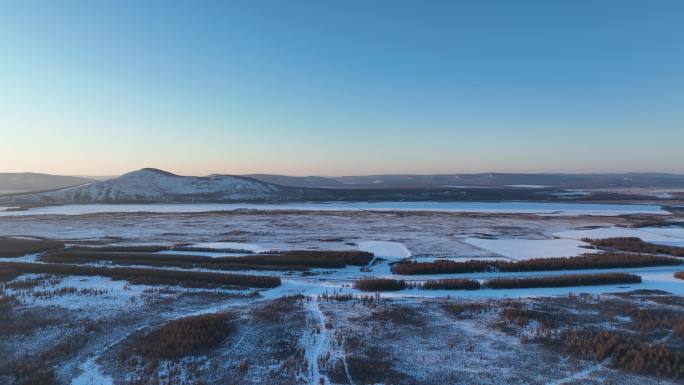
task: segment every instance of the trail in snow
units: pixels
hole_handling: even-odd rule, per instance
[[[320,372],[319,361],[320,357],[324,354],[324,346],[327,342],[327,334],[325,328],[325,324],[322,312],[321,313],[317,299],[311,297],[305,304],[306,316],[308,329],[311,334],[305,340],[305,355],[309,365],[310,381],[310,385],[317,385],[321,384],[321,378],[325,385],[331,384],[328,378]]]
[[[545,385],[561,385],[573,382],[574,381],[590,377],[589,376],[592,372],[601,368],[600,365],[590,365],[590,366],[567,377],[557,380],[546,383]]]

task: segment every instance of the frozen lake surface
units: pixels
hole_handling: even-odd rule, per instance
[[[315,211],[423,211],[446,212],[501,213],[525,213],[551,215],[601,215],[606,216],[628,214],[670,214],[657,205],[601,204],[567,203],[509,202],[358,202],[354,203],[336,202],[326,203],[251,204],[87,204],[56,206],[37,207],[22,211],[6,211],[0,208],[0,216],[53,215],[78,215],[115,212],[147,212],[172,213],[225,211],[244,210],[259,210],[270,211],[274,210]]]

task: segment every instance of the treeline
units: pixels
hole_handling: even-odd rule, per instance
[[[114,268],[37,263],[8,262],[0,264],[0,271],[8,270],[23,273],[64,275],[87,276],[99,276],[108,277],[114,280],[125,280],[132,284],[157,285],[175,285],[198,288],[225,286],[265,288],[272,288],[280,285],[280,278],[268,276],[246,275],[204,272],[152,269],[120,268]]]
[[[482,288],[499,289],[538,288],[586,286],[641,283],[641,277],[636,275],[623,273],[604,273],[602,274],[580,274],[553,276],[547,276],[523,278],[497,278],[486,280],[483,284],[476,280],[462,279],[449,279],[429,280],[422,283],[382,278],[366,278],[355,281],[353,287],[359,290],[369,292],[392,291],[413,288],[428,290],[477,290]]]
[[[29,254],[33,254],[55,249],[59,249],[64,247],[64,243],[56,241],[36,239],[1,238],[0,239],[0,258],[7,258],[20,257]]]
[[[260,270],[305,270],[309,268],[343,268],[348,265],[365,266],[373,259],[373,254],[359,251],[289,251],[278,254],[260,254],[232,257],[215,257],[191,255],[182,255],[126,252],[102,252],[91,250],[61,250],[42,255],[38,258],[43,262],[54,263],[72,263],[81,264],[97,262],[108,262],[120,265],[138,265],[189,268],[199,268],[223,270],[243,270],[247,269]]]
[[[364,278],[354,282],[353,287],[359,290],[368,292],[391,291],[396,291],[404,289],[410,286],[406,281],[400,280],[389,279],[379,278]]]
[[[461,262],[446,260],[437,260],[433,262],[405,262],[394,265],[391,269],[392,273],[402,275],[458,274],[463,273],[504,272],[521,272],[567,270],[630,268],[657,266],[673,266],[682,264],[684,261],[672,257],[625,253],[601,253],[572,257],[550,258],[539,258],[523,260],[515,262],[507,261],[484,261],[472,260]]]
[[[214,348],[221,344],[233,331],[232,323],[237,317],[232,313],[216,313],[182,318],[170,321],[158,329],[153,331],[132,346],[129,354],[138,355],[148,360],[172,359],[197,354]]]
[[[428,280],[424,282],[421,286],[422,289],[427,290],[477,290],[481,288],[480,282],[476,280],[466,279],[438,279],[436,280]]]
[[[657,254],[665,254],[680,257],[684,257],[684,247],[679,247],[662,245],[646,242],[636,237],[613,237],[615,238],[597,239],[591,239],[585,238],[583,241],[591,244],[598,248],[612,250],[631,252]]]
[[[649,343],[636,335],[607,331],[600,332],[586,331],[577,332],[569,331],[560,335],[566,351],[583,359],[592,359],[598,363],[610,358],[610,366],[614,368],[641,374],[652,375],[659,377],[665,377],[684,378],[684,356],[677,351],[672,349],[665,345]]]
[[[637,275],[622,273],[605,273],[603,274],[596,274],[548,276],[524,278],[496,278],[486,281],[485,287],[493,289],[541,288],[558,287],[584,286],[641,283],[641,277]]]
[[[168,246],[154,245],[141,245],[127,246],[123,245],[119,246],[114,246],[110,245],[106,246],[91,246],[75,245],[77,246],[72,246],[67,249],[69,251],[80,251],[103,252],[130,253],[152,253],[164,251],[173,250],[173,247]]]

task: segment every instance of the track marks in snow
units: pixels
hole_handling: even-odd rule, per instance
[[[326,385],[330,384],[329,378],[321,373],[319,363],[320,359],[326,352],[325,348],[328,343],[328,336],[326,331],[324,317],[319,307],[318,301],[314,298],[311,298],[305,302],[306,322],[309,334],[304,337],[305,356],[308,362],[310,378],[309,384],[314,385],[318,385],[322,383]]]

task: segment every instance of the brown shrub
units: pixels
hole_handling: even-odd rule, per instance
[[[233,330],[232,322],[236,317],[231,313],[214,313],[177,319],[169,322],[145,336],[132,347],[131,353],[139,355],[149,360],[170,359],[193,355],[209,350],[218,346],[230,335]]]
[[[479,302],[471,303],[453,303],[445,303],[442,307],[446,312],[451,314],[457,318],[462,319],[467,319],[471,318],[476,314],[480,314],[487,311],[491,310],[491,305],[489,302],[483,303]]]
[[[301,309],[302,301],[306,298],[302,295],[296,295],[292,296],[287,296],[278,298],[268,302],[266,305],[257,309],[253,313],[254,317],[260,320],[271,322],[279,322],[285,314]]]
[[[13,270],[8,269],[6,270],[0,270],[0,282],[5,282],[10,281],[16,278],[21,275],[21,273]]]
[[[396,324],[409,325],[413,325],[417,326],[422,325],[424,321],[420,313],[411,307],[403,306],[392,306],[373,312],[369,317],[371,320],[383,322],[391,322]]]
[[[634,237],[614,237],[616,238],[596,239],[582,239],[584,241],[602,249],[615,250],[640,253],[661,254],[666,254],[679,257],[684,257],[684,247],[679,247],[660,245],[642,241],[640,238]]]
[[[365,266],[373,259],[373,254],[357,251],[290,251],[277,254],[261,254],[233,257],[214,257],[191,255],[171,255],[147,253],[119,252],[105,252],[93,249],[89,250],[74,250],[68,249],[47,254],[40,257],[41,261],[51,263],[88,263],[104,261],[122,265],[134,265],[165,266],[187,268],[200,267],[198,268],[233,270],[239,269],[304,270],[311,267],[316,268],[341,268],[351,265]]]
[[[48,240],[28,239],[0,238],[0,258],[8,258],[24,256],[24,255],[38,253],[55,249],[63,248],[64,244],[60,242]]]
[[[381,291],[396,291],[401,290],[407,287],[407,282],[400,280],[377,278],[364,278],[354,282],[353,287],[359,290],[368,292]]]
[[[602,274],[596,274],[549,276],[522,278],[497,278],[488,280],[483,286],[494,289],[536,288],[553,287],[587,286],[598,285],[622,284],[641,283],[641,277],[632,274],[619,273],[606,273]]]
[[[679,271],[674,273],[674,277],[680,279],[684,280],[684,271]]]
[[[551,258],[539,258],[524,260],[516,262],[502,261],[473,261],[459,262],[444,260],[439,260],[427,263],[417,263],[413,262],[396,264],[392,268],[393,274],[409,275],[470,273],[494,271],[505,272],[516,272],[539,271],[597,269],[630,268],[656,266],[671,266],[680,265],[684,262],[676,258],[641,254],[613,253],[602,253],[573,257]]]
[[[610,358],[610,365],[614,368],[642,374],[680,378],[684,378],[684,356],[680,353],[671,349],[665,345],[648,343],[638,336],[606,331],[602,332],[583,331],[579,332],[564,332],[561,337],[566,351],[584,359],[591,359],[600,362]]]
[[[439,279],[437,280],[430,280],[426,281],[422,284],[421,288],[427,290],[476,290],[481,288],[480,281],[468,279]]]

